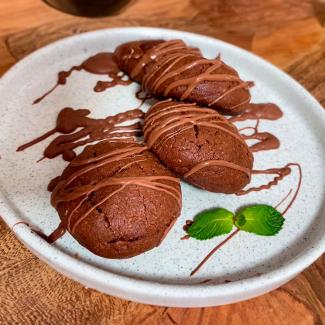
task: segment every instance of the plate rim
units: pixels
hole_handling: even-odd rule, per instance
[[[19,224],[12,229],[11,225],[22,220],[18,217],[5,194],[6,190],[0,187],[0,208],[1,216],[22,243],[37,256],[53,268],[69,277],[90,287],[121,298],[133,300],[139,302],[159,305],[181,307],[213,306],[221,304],[243,300],[260,295],[259,291],[266,292],[272,290],[286,282],[306,268],[325,252],[325,232],[311,247],[309,246],[290,261],[272,271],[253,277],[228,283],[216,284],[170,284],[135,278],[105,270],[76,259],[57,248],[48,244],[44,246],[41,251],[37,250],[37,245],[42,239],[32,231],[27,225]],[[97,30],[70,36],[51,43],[32,52],[12,66],[0,79],[0,87],[18,71],[36,57],[41,55],[52,47],[69,42],[74,39],[82,38],[117,31],[126,33],[139,31],[146,32],[160,32],[186,35],[190,38],[199,38],[208,42],[217,42],[224,45],[233,50],[241,52],[271,69],[287,82],[293,84],[311,104],[312,110],[319,115],[323,109],[320,103],[299,83],[286,73],[271,63],[253,53],[234,45],[215,38],[199,34],[172,29],[152,27],[117,27]],[[160,289],[168,290],[168,295],[160,295]],[[243,299],[234,299],[233,296],[243,296]],[[321,123],[325,125],[325,118],[321,117]],[[77,270],[82,267],[82,272]],[[105,287],[100,288],[104,283]],[[317,105],[320,110],[316,109]]]

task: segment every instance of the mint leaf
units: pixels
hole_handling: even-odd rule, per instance
[[[213,210],[208,211],[198,214],[191,225],[187,230],[189,236],[199,240],[204,240],[213,238],[213,237],[228,233],[232,230],[233,224],[233,219],[234,215],[229,211],[223,208],[218,208]]]
[[[259,235],[266,236],[272,236],[278,233],[281,229],[285,220],[279,211],[268,205],[254,205],[243,209],[236,214],[234,221],[235,226],[241,230],[245,231]]]

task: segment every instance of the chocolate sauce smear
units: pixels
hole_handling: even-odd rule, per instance
[[[28,226],[31,230],[33,232],[37,234],[43,239],[50,244],[54,243],[57,240],[61,237],[63,236],[66,231],[61,222],[58,227],[49,235],[48,236],[39,230],[33,229],[28,223],[24,221],[20,221],[20,222],[15,223],[11,228],[12,231],[16,225],[17,226],[19,224],[24,224]]]
[[[90,57],[83,62],[79,65],[73,67],[66,71],[60,71],[58,74],[57,83],[48,91],[40,97],[35,100],[32,104],[37,104],[50,94],[60,85],[64,85],[67,83],[67,79],[69,78],[73,71],[79,71],[83,70],[88,72],[92,74],[101,75],[106,75],[113,79],[110,81],[98,81],[94,89],[95,92],[102,92],[108,88],[113,87],[117,85],[122,85],[126,86],[132,83],[132,81],[123,79],[126,75],[122,72],[120,70],[116,62],[114,54],[109,52],[102,52]]]
[[[70,161],[76,157],[75,149],[81,146],[97,141],[105,140],[116,141],[133,141],[135,137],[142,134],[141,124],[138,121],[130,125],[119,125],[122,123],[143,118],[144,113],[138,109],[131,110],[112,116],[102,119],[94,119],[87,116],[91,113],[88,109],[83,109],[63,108],[59,114],[56,123],[56,127],[43,135],[17,148],[17,151],[22,151],[42,141],[48,137],[56,133],[62,133],[58,136],[48,145],[43,154],[45,157],[50,159],[62,155],[63,160]]]
[[[282,110],[276,105],[271,103],[255,104],[252,103],[245,105],[244,111],[239,115],[234,116],[228,119],[231,123],[249,120],[257,120],[256,127],[246,127],[238,131],[242,131],[248,129],[252,129],[253,133],[249,135],[241,134],[245,140],[258,140],[258,142],[250,146],[250,151],[255,152],[277,149],[280,147],[280,142],[278,138],[274,135],[268,132],[259,132],[258,128],[260,119],[269,120],[275,120],[280,119],[283,115]]]
[[[275,120],[280,119],[283,115],[283,113],[280,108],[276,105],[272,103],[264,103],[260,104],[248,103],[250,104],[246,104],[241,114],[229,118],[229,121],[233,123],[235,122],[249,120],[263,119],[268,120]]]
[[[249,147],[251,152],[256,152],[268,150],[277,149],[280,147],[280,142],[278,138],[272,134],[268,132],[259,132],[255,131],[253,134],[249,135],[242,135],[243,138],[247,140],[252,139],[258,140],[260,141],[256,143]]]
[[[251,152],[256,152],[268,150],[277,149],[280,147],[280,142],[278,138],[272,134],[268,132],[259,132],[258,129],[259,124],[260,120],[258,119],[256,124],[255,127],[245,127],[239,130],[240,131],[251,129],[253,132],[252,134],[248,135],[241,133],[241,135],[245,140],[249,140],[253,139],[255,140],[259,140],[258,142],[254,144],[249,147]]]
[[[50,244],[54,243],[56,241],[64,235],[66,231],[66,229],[62,223],[60,223],[58,227],[49,235],[48,236],[43,234],[44,233],[37,233]]]

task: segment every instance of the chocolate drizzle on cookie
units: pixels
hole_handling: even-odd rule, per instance
[[[59,71],[56,84],[48,91],[40,97],[35,100],[32,104],[37,104],[50,94],[60,85],[64,85],[67,83],[67,79],[69,78],[73,71],[79,71],[83,70],[88,72],[92,74],[101,75],[106,75],[112,79],[111,81],[98,81],[94,89],[95,92],[102,92],[108,88],[113,87],[117,85],[128,85],[133,82],[129,79],[125,80],[125,74],[121,72],[116,62],[115,55],[109,52],[102,52],[90,57],[83,62],[79,65],[73,67],[66,71]]]
[[[243,167],[237,164],[223,160],[208,160],[200,163],[196,165],[186,173],[183,176],[185,179],[203,168],[205,168],[211,166],[219,166],[236,170],[245,173],[250,180],[251,174],[251,170],[248,168]]]
[[[231,138],[235,144],[237,149],[246,150],[248,156],[246,165],[242,165],[233,161],[228,161],[222,158],[216,159],[205,159],[202,155],[199,162],[192,166],[186,171],[182,173],[183,177],[191,182],[190,177],[199,172],[203,169],[207,169],[211,167],[219,167],[223,169],[230,169],[243,174],[246,181],[242,186],[249,182],[251,173],[252,157],[249,152],[248,148],[243,138],[238,132],[235,126],[222,116],[212,109],[203,109],[193,104],[187,104],[166,100],[155,104],[147,114],[145,118],[143,130],[144,130],[144,137],[148,146],[157,154],[160,159],[164,160],[161,156],[161,151],[165,149],[164,145],[167,141],[179,136],[185,131],[196,127],[199,131],[202,128],[207,128]],[[232,146],[227,146],[227,150],[233,150]],[[200,141],[196,139],[198,146]]]
[[[130,167],[130,165],[145,160],[145,156],[141,155],[148,148],[134,144],[130,144],[122,149],[117,149],[95,157],[82,160],[76,159],[69,164],[73,167],[82,167],[67,178],[59,181],[54,189],[52,193],[51,200],[52,204],[56,209],[59,203],[80,199],[80,201],[73,210],[68,213],[67,218],[67,229],[73,234],[76,230],[77,226],[90,215],[90,213],[103,204],[113,196],[122,191],[129,185],[136,185],[149,188],[158,191],[166,193],[175,199],[178,205],[181,206],[181,198],[179,190],[174,186],[160,181],[167,181],[172,184],[179,184],[179,179],[171,176],[148,176],[126,177],[119,177],[113,176],[102,179],[96,183],[86,184],[82,186],[73,187],[68,186],[79,177],[93,170],[108,164],[126,159],[130,160],[124,167]],[[86,211],[76,220],[72,219],[76,212],[93,192],[97,191],[109,186],[117,188],[95,205]],[[119,174],[120,170],[115,174]]]
[[[229,112],[233,112],[237,109],[250,101],[250,94],[248,90],[253,84],[252,82],[245,82],[240,79],[237,72],[232,68],[226,65],[218,58],[211,60],[204,58],[198,50],[187,46],[182,40],[172,40],[159,43],[145,51],[141,50],[141,45],[145,45],[147,41],[133,42],[121,45],[116,51],[117,59],[121,68],[129,74],[131,78],[141,82],[143,89],[155,95],[174,98],[183,101],[195,102],[204,106],[224,109]],[[199,96],[200,91],[206,87],[204,91],[206,97]],[[128,63],[134,59],[138,60],[131,65]],[[241,93],[239,97],[233,96],[240,91]],[[214,88],[210,87],[213,83]]]
[[[240,142],[245,143],[244,139],[239,134],[235,132],[234,133],[235,127],[232,125],[224,118],[213,110],[209,109],[203,109],[196,106],[196,104],[173,103],[173,104],[158,110],[147,118],[146,124],[144,127],[144,135],[150,148],[152,147],[157,140],[163,141],[184,131],[189,128],[192,128],[194,125],[199,126],[204,126],[220,130],[232,136]],[[162,102],[158,102],[157,105],[171,101],[169,100]],[[174,132],[169,133],[172,129]],[[160,118],[165,117],[164,120]]]

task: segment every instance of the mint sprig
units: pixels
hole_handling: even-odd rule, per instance
[[[282,228],[285,219],[283,217],[276,209],[271,206],[267,205],[256,205],[247,207],[239,211],[236,215],[234,219],[234,223],[236,227],[242,230],[259,235],[266,236],[272,236],[277,234]]]
[[[285,219],[283,217],[281,213],[271,206],[267,205],[253,205],[242,209],[235,215],[229,211],[223,208],[219,208],[200,213],[194,220],[192,224],[188,227],[187,232],[190,237],[200,240],[205,240],[231,232],[234,224],[240,230],[263,236],[274,236],[281,230]]]
[[[193,238],[200,240],[204,240],[212,238],[220,235],[229,233],[233,227],[233,219],[234,215],[229,211],[223,208],[219,208],[201,213],[195,218],[195,220],[187,230],[187,233]]]

